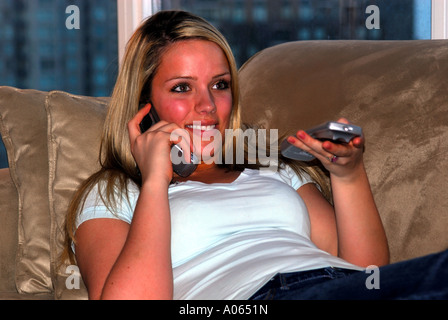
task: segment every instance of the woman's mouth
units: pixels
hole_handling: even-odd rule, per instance
[[[205,131],[209,131],[212,130],[216,128],[216,124],[210,125],[203,125],[194,123],[194,124],[184,126],[188,129],[193,130]]]
[[[202,159],[208,159],[213,158],[216,149],[221,147],[221,143],[222,139],[220,131],[216,128],[219,128],[219,124],[215,122],[209,121],[207,122],[195,121],[191,124],[185,125],[185,129],[187,129],[190,133],[194,147],[194,149],[200,155]]]
[[[187,129],[190,133],[194,141],[194,137],[198,137],[201,141],[209,141],[214,140],[216,135],[220,135],[220,133],[218,129],[218,123],[212,123],[210,120],[208,123],[204,123],[200,121],[195,121],[191,124],[185,125],[185,129]]]

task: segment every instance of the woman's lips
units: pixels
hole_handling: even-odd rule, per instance
[[[187,125],[185,125],[185,129],[187,129],[190,133],[194,141],[194,136],[198,137],[201,141],[210,141],[215,139],[216,135],[220,135],[221,134],[219,130],[218,129],[218,125],[215,121],[215,123],[205,123],[198,121],[194,121],[193,124]],[[221,139],[222,141],[222,136]]]
[[[209,121],[209,122],[194,121],[193,124],[185,125],[185,129],[189,132],[191,137],[195,154],[202,159],[210,159],[210,157],[213,157],[216,152],[216,148],[221,148],[223,137],[221,137],[221,133],[218,128],[219,128],[218,123]]]
[[[195,123],[191,125],[186,125],[185,127],[188,129],[195,131],[195,130],[204,131],[208,131],[212,130],[216,128],[216,124],[208,125],[201,125],[199,121],[199,124]]]

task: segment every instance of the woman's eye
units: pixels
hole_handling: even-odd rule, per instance
[[[184,92],[190,91],[190,88],[188,84],[182,83],[180,84],[178,84],[174,86],[171,90],[173,92],[181,93]]]
[[[222,80],[218,82],[213,86],[214,89],[221,90],[225,90],[229,88],[230,87],[230,83],[228,81]]]

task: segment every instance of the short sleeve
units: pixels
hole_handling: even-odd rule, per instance
[[[130,184],[127,198],[125,192],[116,192],[116,203],[114,207],[108,206],[104,203],[103,198],[99,193],[102,189],[97,186],[93,187],[86,197],[84,205],[78,215],[76,221],[76,229],[84,222],[92,219],[103,218],[119,219],[130,224],[132,220],[136,201],[139,193],[137,186]]]
[[[279,174],[283,181],[292,187],[296,190],[297,190],[304,185],[310,183],[315,183],[315,182],[307,173],[303,172],[300,175],[295,172],[290,166],[286,165],[284,167],[279,169]]]
[[[81,208],[81,210],[78,214],[75,224],[75,230],[84,222],[93,219],[103,218],[118,219],[130,224],[132,220],[136,201],[139,194],[139,188],[133,183],[129,184],[128,197],[126,197],[124,192],[116,193],[117,204],[112,208],[106,205],[99,193],[100,188],[96,184],[86,196],[84,204]],[[71,247],[73,252],[75,252],[75,246],[72,242]]]

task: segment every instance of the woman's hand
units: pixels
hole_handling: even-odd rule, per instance
[[[324,166],[330,173],[336,177],[350,179],[352,176],[357,174],[358,170],[363,170],[363,161],[364,137],[356,137],[346,144],[334,143],[330,141],[323,141],[323,142],[313,138],[304,131],[300,129],[297,133],[296,137],[289,136],[288,141],[292,144],[304,150],[313,155],[322,162]],[[348,120],[342,118],[337,121],[339,122],[349,124]]]
[[[132,154],[139,168],[142,178],[142,184],[148,179],[156,179],[153,181],[165,181],[169,184],[172,179],[173,173],[170,155],[171,147],[174,143],[180,145],[183,150],[190,150],[189,142],[190,138],[188,134],[177,125],[173,123],[169,123],[163,120],[153,125],[146,131],[141,133],[139,125],[152,106],[148,104],[136,113],[133,119],[128,122],[128,130]]]

